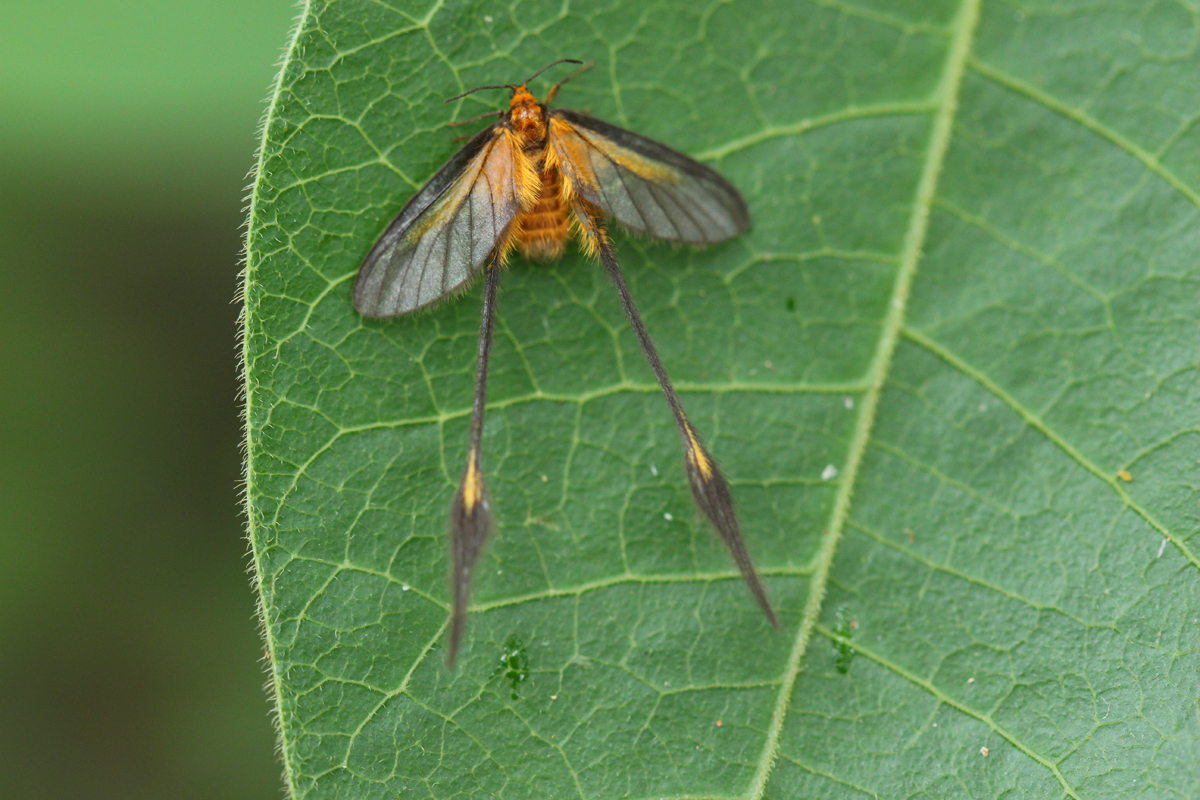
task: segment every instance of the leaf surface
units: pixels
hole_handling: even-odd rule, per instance
[[[773,1],[717,3],[310,3],[288,55],[267,124],[251,210],[245,295],[249,516],[289,788],[298,797],[712,798],[873,797],[1192,797],[1200,794],[1200,593],[1196,501],[1199,406],[1200,14],[1189,4]],[[675,428],[602,271],[573,253],[551,267],[514,262],[502,281],[484,459],[500,527],[477,571],[471,627],[455,673],[442,666],[447,598],[445,518],[466,451],[479,287],[422,315],[386,321],[359,318],[348,300],[358,262],[407,197],[457,149],[447,122],[502,106],[502,91],[442,104],[442,99],[479,84],[513,82],[556,57],[596,59],[597,67],[564,89],[557,99],[709,161],[745,193],[754,221],[747,236],[699,251],[617,236],[632,288],[693,419],[735,486],[745,538],[779,609],[783,633],[771,632],[715,537],[694,518]]]

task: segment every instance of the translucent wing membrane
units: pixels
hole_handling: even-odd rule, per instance
[[[743,198],[729,182],[710,168],[655,141],[573,110],[557,109],[549,112],[550,146],[557,163],[573,191],[630,229],[653,237],[696,244],[714,243],[743,232],[749,225],[749,214]]]
[[[397,316],[428,306],[463,285],[487,259],[493,248],[502,243],[531,183],[529,165],[511,131],[498,123],[478,133],[408,202],[368,254],[360,268],[353,293],[354,304],[360,313],[372,317]]]

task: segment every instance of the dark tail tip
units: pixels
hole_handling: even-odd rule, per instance
[[[759,602],[774,630],[780,631],[780,623],[772,607],[764,595],[760,597],[756,594],[756,598]]]
[[[466,626],[473,569],[494,524],[489,498],[480,472],[470,463],[464,480],[455,496],[451,510],[450,524],[453,573],[451,579],[453,598],[448,645],[447,668],[453,670]]]
[[[774,629],[780,630],[779,622],[741,536],[728,484],[715,462],[693,434],[693,446],[686,448],[685,465],[694,498],[698,506],[708,518],[730,551],[749,589]]]
[[[465,627],[466,617],[465,610],[461,610],[457,607],[452,611],[446,661],[447,670],[454,671],[457,657]]]

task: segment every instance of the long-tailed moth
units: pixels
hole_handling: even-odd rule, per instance
[[[674,416],[684,446],[685,468],[695,501],[726,544],[752,593],[774,627],[778,622],[740,534],[728,484],[685,413],[630,294],[607,233],[608,219],[645,236],[696,245],[714,244],[747,230],[750,220],[746,203],[735,188],[714,170],[659,143],[577,111],[547,108],[561,86],[588,66],[554,85],[540,104],[527,88],[529,82],[553,65],[574,60],[562,59],[544,67],[520,85],[481,86],[449,99],[453,101],[479,90],[506,88],[512,91],[508,109],[495,112],[496,120],[469,140],[407,203],[364,258],[353,291],[354,306],[367,317],[397,317],[426,307],[462,289],[481,268],[486,275],[467,459],[461,483],[453,501],[450,520],[453,596],[447,662],[452,668],[463,636],[473,569],[493,522],[481,457],[488,366],[495,316],[495,301],[502,266],[513,249],[533,261],[558,259],[572,233],[588,255],[598,257],[615,287],[621,303]]]

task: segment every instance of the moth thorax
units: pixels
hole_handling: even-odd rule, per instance
[[[546,122],[544,112],[532,94],[524,87],[520,87],[514,93],[510,102],[510,122],[512,129],[528,143],[539,143],[543,141],[546,135]]]

